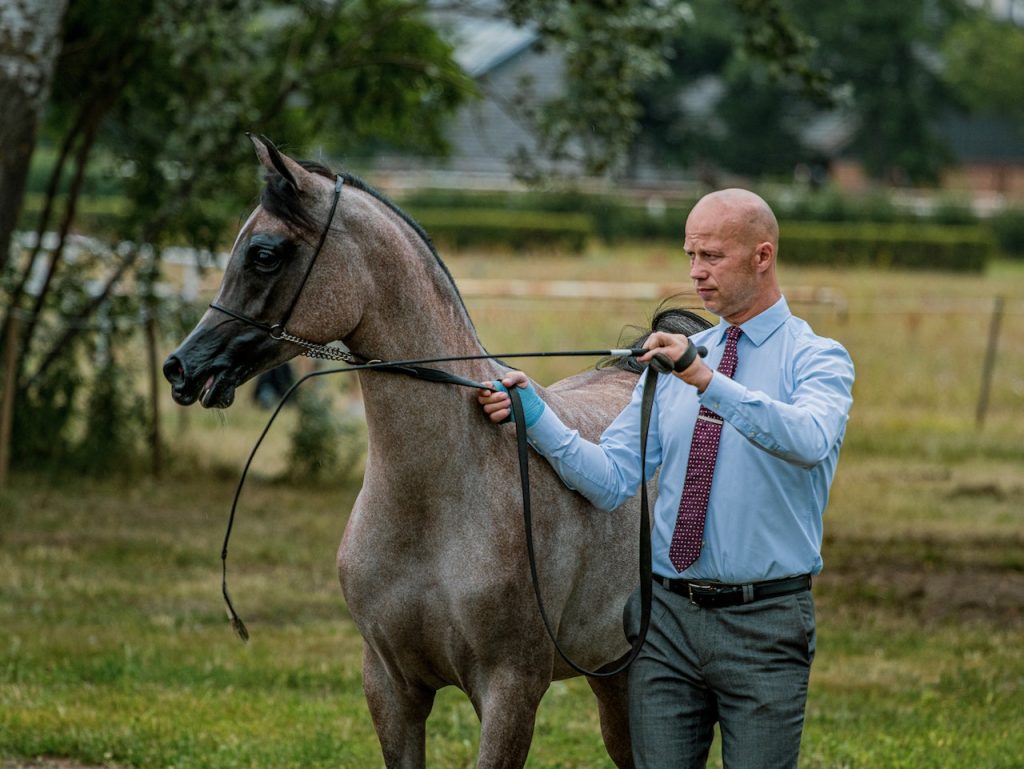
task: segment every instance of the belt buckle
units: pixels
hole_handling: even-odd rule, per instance
[[[694,592],[695,587],[698,591],[703,590],[709,591],[709,593],[713,595],[714,587],[709,584],[696,584],[692,582],[687,583],[688,597],[691,605],[699,606],[701,605],[696,599]]]

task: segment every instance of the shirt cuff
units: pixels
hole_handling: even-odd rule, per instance
[[[725,375],[715,372],[705,391],[697,396],[702,405],[713,411],[724,419],[732,415],[737,405],[742,402],[746,388]]]

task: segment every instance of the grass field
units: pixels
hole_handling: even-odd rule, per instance
[[[242,392],[230,412],[166,411],[166,437],[178,448],[164,480],[113,477],[87,481],[22,473],[0,497],[0,755],[4,769],[37,765],[37,758],[62,759],[56,766],[211,767],[368,767],[382,762],[361,690],[360,641],[345,611],[335,577],[334,554],[359,479],[304,488],[275,480],[283,465],[291,414],[277,427],[245,493],[232,549],[232,594],[254,637],[243,647],[228,629],[219,594],[219,549],[237,472],[265,417]],[[1003,262],[985,276],[782,270],[783,285],[830,287],[846,296],[846,317],[825,304],[793,307],[818,329],[846,343],[857,365],[856,401],[826,521],[825,571],[815,585],[819,633],[801,765],[810,768],[1024,767],[1024,364],[1024,268]],[[484,344],[493,352],[611,346],[626,323],[642,323],[654,309],[647,303],[612,301],[594,304],[472,299],[468,302]],[[461,255],[448,261],[456,277],[549,277],[602,280],[677,281],[685,277],[677,252],[667,247],[590,252],[586,257]],[[601,745],[589,688],[579,680],[552,685],[540,711],[529,767],[611,767]],[[450,688],[440,694],[428,727],[428,763],[436,768],[473,766],[478,723],[464,695]],[[988,418],[982,431],[974,423],[990,309],[997,293],[1007,300]],[[525,367],[543,382],[579,370],[579,361],[543,361]]]

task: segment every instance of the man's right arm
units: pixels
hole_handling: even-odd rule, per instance
[[[589,441],[564,424],[551,407],[542,407],[532,420],[528,415],[528,437],[531,445],[548,460],[566,485],[582,494],[598,508],[606,511],[615,509],[636,492],[640,484],[639,419],[643,387],[638,385],[629,404],[603,433],[599,445]],[[478,395],[478,400],[493,421],[500,422],[506,418],[509,408],[508,396],[505,392],[483,390]],[[542,402],[522,372],[513,372],[501,382],[507,387],[516,386],[523,388],[524,410],[531,411],[528,402]],[[646,477],[651,477],[660,462],[661,449],[656,429],[652,429],[648,440]],[[652,413],[652,425],[657,423]]]

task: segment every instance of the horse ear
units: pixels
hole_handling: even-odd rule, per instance
[[[269,171],[278,174],[297,192],[309,192],[315,188],[315,184],[311,179],[311,174],[298,163],[278,150],[276,146],[267,137],[247,133],[248,138],[252,141],[261,165]]]

